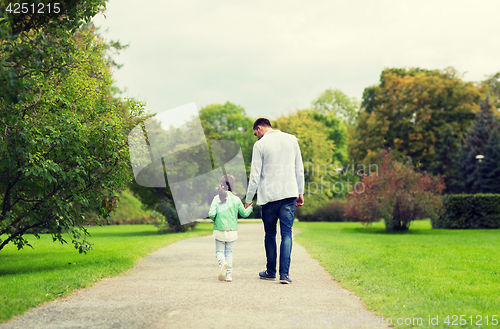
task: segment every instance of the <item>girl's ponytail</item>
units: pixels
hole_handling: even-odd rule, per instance
[[[225,175],[223,176],[222,176],[219,182],[219,192],[218,192],[220,200],[220,204],[224,204],[227,200],[226,190],[232,192],[235,182],[234,177],[231,175]]]

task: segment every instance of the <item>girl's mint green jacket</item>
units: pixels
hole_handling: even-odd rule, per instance
[[[226,192],[227,198],[226,202],[224,204],[220,204],[220,199],[218,194],[213,199],[209,213],[209,217],[214,221],[214,230],[237,230],[237,226],[238,212],[244,217],[248,217],[252,211],[252,206],[245,209],[240,199],[231,192]]]

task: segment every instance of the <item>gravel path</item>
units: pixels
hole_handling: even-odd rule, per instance
[[[363,328],[373,327],[369,319],[381,318],[365,308],[359,298],[338,285],[318,263],[308,255],[305,249],[297,243],[293,243],[290,277],[294,282],[288,286],[277,281],[260,280],[257,273],[265,269],[265,252],[263,244],[264,233],[262,224],[240,224],[239,229],[239,239],[235,242],[233,256],[233,282],[221,282],[217,280],[219,269],[215,256],[215,244],[212,236],[202,237],[181,241],[156,251],[139,261],[137,266],[120,276],[102,280],[91,287],[75,291],[71,296],[48,303],[8,322],[1,324],[0,328],[122,328],[288,328],[317,326]],[[390,328],[383,325],[376,325],[375,328]]]

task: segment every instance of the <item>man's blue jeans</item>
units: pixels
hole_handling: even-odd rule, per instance
[[[294,219],[294,214],[296,206],[296,198],[292,197],[276,201],[270,202],[262,206],[262,216],[265,232],[265,246],[267,261],[267,272],[271,275],[276,275],[276,269],[277,253],[276,246],[277,220],[280,220],[281,241],[280,250],[280,261],[279,272],[280,276],[288,276],[289,272],[292,244],[292,227]]]

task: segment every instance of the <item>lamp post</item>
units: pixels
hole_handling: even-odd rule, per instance
[[[477,159],[479,163],[478,167],[479,175],[479,192],[482,193],[482,189],[481,174],[481,162],[483,158],[484,160],[484,155],[478,154],[480,155],[476,155],[476,161]]]

